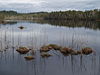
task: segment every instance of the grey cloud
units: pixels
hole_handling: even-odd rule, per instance
[[[46,11],[53,11],[66,10],[71,9],[84,10],[91,9],[100,8],[100,1],[98,0],[76,0],[72,1],[66,0],[45,0],[45,2],[41,3],[38,5],[33,4],[29,3],[17,3],[3,4],[0,5],[0,10],[17,10],[19,12],[31,12]]]
[[[68,1],[63,2],[59,1],[54,3],[53,2],[49,2],[43,6],[45,7],[43,8],[47,7],[45,8],[50,8],[56,10],[57,9],[61,10],[72,9],[76,9],[80,10],[89,9],[99,8],[100,6],[100,1],[98,0],[94,0],[96,1],[80,1],[74,2],[76,1],[70,2],[66,2]]]

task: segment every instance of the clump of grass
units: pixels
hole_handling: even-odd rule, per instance
[[[44,52],[42,52],[41,55],[44,59],[45,58],[52,56],[51,54]]]
[[[24,58],[27,60],[31,60],[36,59],[32,56],[25,56]]]
[[[49,49],[60,50],[62,47],[55,44],[51,44],[47,45]]]
[[[60,52],[64,55],[71,55],[69,54],[73,55],[77,55],[77,51],[76,51],[71,48],[63,47],[65,48],[61,48]]]
[[[47,46],[43,46],[40,48],[40,52],[46,52],[50,51],[49,47]]]
[[[55,44],[48,44],[50,45],[43,46],[40,48],[40,52],[47,52],[53,49],[56,50],[60,50],[62,47]]]
[[[19,47],[16,51],[20,53],[21,54],[25,54],[29,52],[30,50],[28,48],[24,47]]]
[[[40,52],[47,52],[53,49],[55,50],[59,50],[63,55],[76,55],[83,54],[87,55],[93,53],[95,51],[91,50],[93,49],[88,47],[81,49],[83,50],[77,51],[71,48],[63,47],[59,46],[55,44],[48,44],[50,45],[43,46],[40,48]]]
[[[94,52],[92,48],[86,47],[87,48],[83,48],[81,51],[83,52],[81,53],[87,55],[93,53]]]

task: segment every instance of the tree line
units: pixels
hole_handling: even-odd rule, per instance
[[[55,20],[100,20],[100,10],[96,9],[94,10],[83,11],[79,11],[71,10],[67,11],[53,12],[47,14],[44,18],[44,19]]]
[[[95,20],[100,21],[100,9],[95,9],[93,10],[79,11],[74,10],[62,11],[48,12],[42,12],[28,13],[19,13],[15,11],[0,11],[0,21],[7,19],[16,20],[31,20],[36,19],[51,20],[80,20],[84,21],[82,20],[89,21],[87,20],[92,21],[97,21]]]

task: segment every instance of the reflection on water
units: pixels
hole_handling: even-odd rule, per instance
[[[59,20],[34,20],[33,22],[44,24],[46,24],[44,23],[50,24],[54,26],[60,26],[71,27],[75,28],[76,27],[81,27],[97,30],[95,29],[100,29],[100,22],[90,21],[73,21]]]
[[[76,24],[72,22],[63,22],[59,23],[59,21],[55,22],[50,22],[47,24],[43,23],[45,22],[40,23],[32,22],[21,21],[11,25],[12,24],[0,25],[0,75],[22,75],[67,75],[65,74],[72,75],[99,75],[100,71],[100,58],[99,54],[100,42],[99,38],[100,36],[100,31],[94,29],[100,29],[98,24],[94,22],[95,23],[91,23],[87,22],[88,23],[82,22],[76,23]],[[76,50],[79,50],[84,47],[89,47],[93,48],[96,52],[96,55],[93,54],[89,55],[80,55],[74,56],[76,55],[70,56],[64,56],[58,51],[49,51],[50,54],[52,54],[52,56],[48,58],[42,58],[40,55],[39,48],[44,45],[51,44],[49,43],[57,44],[64,47],[68,47],[72,48]],[[34,48],[32,49],[36,50],[35,59],[31,61],[26,61],[23,56],[30,55],[32,54],[30,53],[24,55],[21,55],[15,50],[20,46],[25,46],[29,48]],[[21,30],[21,29],[17,28],[20,26],[24,26],[25,28]],[[75,28],[72,27],[76,26],[75,27]],[[64,26],[61,26],[62,25]]]

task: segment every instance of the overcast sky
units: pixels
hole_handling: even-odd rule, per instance
[[[100,0],[0,0],[0,10],[15,10],[19,12],[32,12],[47,11],[54,11],[67,10],[71,9],[72,11],[73,9],[80,10],[85,10],[98,8],[99,10],[100,6]]]

